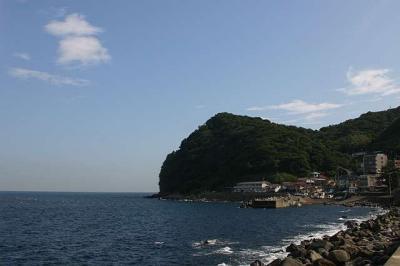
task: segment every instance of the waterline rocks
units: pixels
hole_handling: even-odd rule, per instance
[[[383,265],[390,257],[400,244],[400,213],[399,209],[393,209],[387,213],[379,216],[375,219],[365,221],[359,224],[355,221],[347,221],[345,224],[348,229],[340,231],[332,236],[325,236],[321,239],[305,240],[298,245],[292,244],[288,246],[286,250],[290,254],[284,260],[278,259],[267,265],[274,266],[281,265],[290,266],[304,265],[315,266],[323,266],[344,265],[348,266],[375,265]]]
[[[265,264],[258,260],[254,261],[254,262],[249,265],[251,266],[264,266]]]
[[[293,257],[288,257],[286,258],[282,261],[280,265],[285,266],[302,266],[303,264],[300,260],[292,258]]]
[[[329,253],[329,258],[330,256],[331,260],[339,264],[344,263],[348,261],[350,261],[351,258],[349,254],[344,250],[338,249],[339,250],[334,250]]]

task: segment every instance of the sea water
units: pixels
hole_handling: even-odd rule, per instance
[[[0,265],[30,264],[87,264],[91,265],[114,264],[147,265],[248,265],[256,259],[267,262],[286,255],[285,247],[293,242],[298,243],[302,240],[330,235],[345,228],[344,222],[349,219],[365,220],[383,210],[367,208],[316,205],[297,208],[271,209],[241,209],[238,203],[182,202],[143,198],[146,194],[130,193],[61,193],[39,192],[0,192]]]

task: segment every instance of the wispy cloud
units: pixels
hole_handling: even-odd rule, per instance
[[[322,125],[323,123],[324,122],[320,119],[328,115],[329,114],[325,113],[321,112],[323,113],[312,113],[292,119],[280,121],[281,123],[290,125],[297,124],[295,125],[309,126],[314,125],[312,126],[318,125]]]
[[[64,17],[67,13],[68,8],[66,7],[57,7],[53,8],[53,10],[52,14],[53,14],[55,18],[59,18]]]
[[[391,76],[391,69],[370,69],[354,72],[351,67],[346,75],[349,86],[337,90],[351,96],[358,95],[375,94],[385,96],[400,93],[400,86],[396,82]]]
[[[254,106],[246,108],[247,111],[264,111],[270,109],[269,106]]]
[[[85,86],[89,85],[90,82],[87,80],[61,76],[39,71],[21,68],[11,68],[8,72],[10,76],[17,78],[24,79],[35,79],[50,83],[54,85],[60,85],[81,86]]]
[[[203,109],[207,106],[203,105],[200,105],[202,104],[195,106],[195,109]]]
[[[31,59],[30,55],[27,53],[23,53],[17,52],[13,54],[14,57],[28,61]]]
[[[259,106],[255,106],[247,108],[248,111],[254,111],[277,110],[282,110],[286,111],[290,114],[297,114],[316,113],[314,112],[329,110],[338,108],[342,106],[341,104],[329,103],[308,103],[302,100],[294,100],[292,101],[287,103],[279,104],[281,105]]]
[[[67,16],[64,21],[59,21],[55,20],[51,21],[45,26],[45,30],[50,34],[61,38],[58,51],[59,55],[57,62],[64,65],[78,63],[84,65],[96,64],[109,61],[111,58],[107,50],[96,35],[104,31],[101,28],[94,26],[87,22],[84,16],[80,14],[75,13]]]
[[[303,118],[307,121],[319,121],[321,117],[322,118],[325,117],[329,114],[322,112],[316,112],[308,114]]]
[[[38,10],[37,13],[43,16],[54,18],[61,18],[65,16],[68,12],[68,10],[69,8],[65,6],[52,6],[48,7],[46,6],[45,8],[41,9]]]

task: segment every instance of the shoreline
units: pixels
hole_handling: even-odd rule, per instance
[[[258,197],[288,197],[284,194],[281,195],[271,194],[272,195],[255,193],[238,193],[216,192],[207,192],[203,193],[190,195],[174,194],[162,195],[158,193],[150,196],[146,196],[146,198],[150,198],[162,200],[169,200],[187,202],[228,202],[243,203]],[[298,200],[303,205],[338,205],[348,207],[376,207],[389,208],[393,205],[399,206],[399,202],[394,202],[392,196],[391,198],[386,195],[382,196],[360,195],[355,196],[342,200],[338,200],[325,198],[321,199],[317,198],[312,198],[300,196],[292,196],[291,197]]]
[[[345,221],[342,226],[335,229],[331,232],[326,232],[319,235],[310,232],[310,238],[301,239],[288,242],[288,245],[282,246],[283,254],[275,256],[271,252],[272,258],[266,261],[262,259],[256,260],[249,265],[254,266],[283,266],[320,265],[326,266],[343,265],[350,266],[373,265],[383,265],[397,249],[400,245],[400,207],[388,208],[394,200],[388,200],[388,196],[352,196],[354,197],[339,201],[331,199],[312,199],[308,198],[303,200],[303,205],[336,205],[350,208],[355,207],[359,207],[380,208],[374,213],[370,213],[367,217],[360,219],[347,219],[346,214],[343,217]],[[233,201],[231,196],[228,201],[225,196],[222,201],[220,197],[207,197],[203,194],[199,197],[198,195],[194,196],[170,195],[166,197],[152,196],[159,199],[195,202],[242,202],[238,199]],[[218,195],[213,192],[213,196]]]
[[[282,260],[290,254],[285,249],[292,244],[299,245],[303,241],[310,241],[314,239],[321,239],[325,236],[332,236],[339,232],[347,229],[345,222],[350,220],[356,222],[361,223],[370,219],[374,219],[380,215],[384,214],[388,211],[380,207],[376,208],[364,207],[370,210],[367,214],[359,216],[355,216],[351,214],[351,210],[346,208],[339,212],[343,213],[343,217],[349,215],[348,213],[350,212],[351,218],[343,218],[341,217],[336,220],[333,220],[329,222],[312,224],[310,226],[310,231],[297,234],[281,239],[277,245],[271,246],[273,248],[269,250],[270,251],[265,253],[266,255],[259,258],[254,258],[244,265],[249,265],[251,261],[256,260],[260,260],[263,264],[261,265],[267,265],[277,259],[281,259]],[[342,207],[344,206],[338,205],[330,205],[333,206]],[[363,207],[355,207],[358,208],[365,208]]]
[[[268,263],[264,263],[259,260],[254,261],[250,266],[277,266],[281,265],[285,266],[292,265],[296,266],[305,265],[326,265],[330,266],[339,265],[383,265],[397,249],[400,244],[400,208],[394,208],[383,214],[378,215],[374,218],[367,219],[359,223],[354,220],[349,220],[344,223],[347,229],[340,230],[331,236],[325,235],[320,238],[315,238],[304,240],[297,244],[293,242],[286,247],[287,256],[282,258],[278,258]]]

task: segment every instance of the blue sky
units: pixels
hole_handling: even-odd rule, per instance
[[[11,1],[0,0],[0,190],[113,191],[157,191],[159,169],[166,155],[179,147],[180,141],[215,113],[223,112],[262,117],[280,123],[291,124],[315,129],[356,117],[363,112],[381,110],[400,105],[400,62],[399,58],[400,30],[400,1],[182,1],[88,1],[37,1],[27,0]]]

